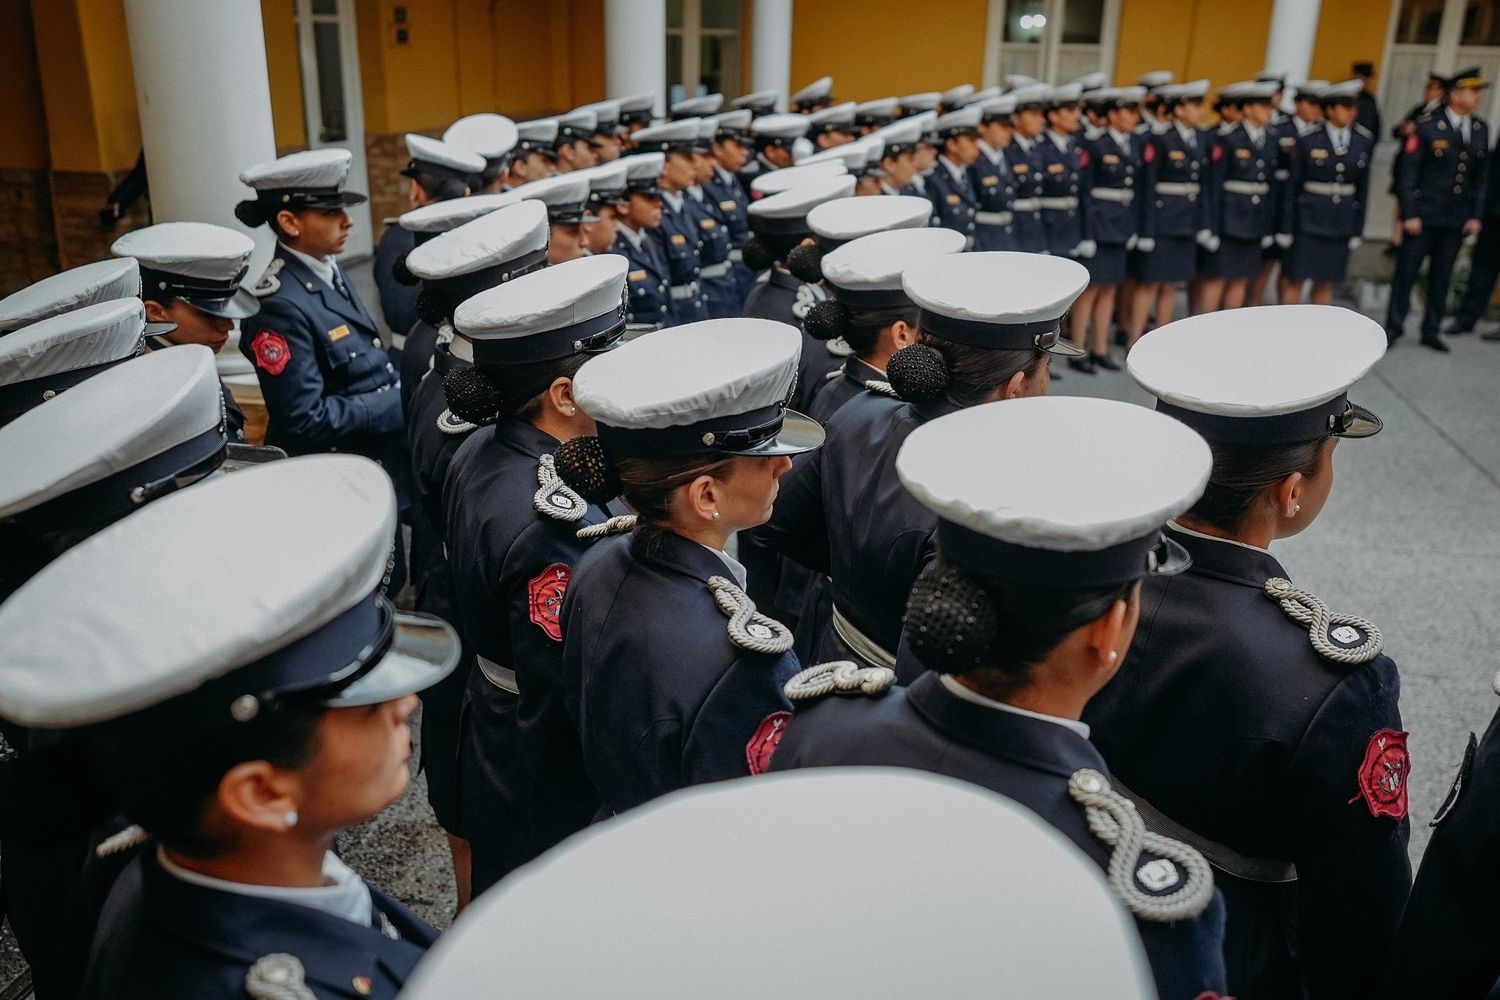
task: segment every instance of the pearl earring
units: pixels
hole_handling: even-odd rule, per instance
[[[1291,516],[1295,517],[1300,511],[1302,509],[1300,504],[1294,506],[1291,512]]]
[[[295,827],[300,819],[297,810],[289,810],[284,816],[284,821],[288,829]]]
[[[1119,656],[1118,651],[1114,650],[1110,650],[1108,657],[1109,662],[1113,663],[1117,661]]]
[[[715,510],[713,513],[713,518],[716,520],[720,519],[721,516],[719,511]]]

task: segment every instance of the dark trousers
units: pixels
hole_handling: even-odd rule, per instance
[[[1410,295],[1424,260],[1429,260],[1427,303],[1423,314],[1421,335],[1424,339],[1436,339],[1445,310],[1453,265],[1463,240],[1462,227],[1425,227],[1418,236],[1407,235],[1401,246],[1385,325],[1389,335],[1400,336],[1410,308]]]
[[[1484,223],[1473,250],[1471,273],[1466,293],[1457,313],[1457,329],[1470,329],[1484,316],[1500,274],[1500,216],[1487,216]]]

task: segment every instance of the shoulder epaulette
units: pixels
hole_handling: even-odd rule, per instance
[[[437,417],[435,423],[441,433],[452,436],[465,435],[477,429],[479,425],[461,419],[454,415],[449,409],[445,408]]]
[[[791,631],[783,624],[758,611],[754,603],[745,592],[729,579],[713,575],[706,583],[721,611],[728,617],[727,632],[732,644],[751,652],[781,655],[790,650],[794,641]]]
[[[1309,592],[1295,586],[1287,578],[1270,578],[1263,584],[1266,597],[1277,602],[1288,616],[1308,629],[1311,645],[1323,658],[1335,663],[1352,666],[1367,663],[1379,655],[1383,646],[1383,637],[1378,627],[1368,620],[1358,616],[1331,612],[1325,603]]]
[[[587,526],[578,530],[574,535],[580,540],[591,541],[620,534],[625,534],[631,532],[637,524],[637,516],[633,514],[613,516],[598,524]]]
[[[553,455],[547,454],[540,457],[537,476],[539,487],[533,497],[533,505],[537,512],[559,521],[575,522],[586,516],[587,504],[581,496],[564,483],[555,470],[555,460]]]
[[[1355,123],[1353,127],[1356,133],[1373,140],[1374,137],[1372,132],[1367,128],[1361,124]]]
[[[250,997],[260,1000],[316,1000],[316,995],[305,983],[305,969],[299,959],[288,953],[273,953],[261,957],[247,971],[245,979],[245,993]]]
[[[861,666],[850,660],[838,660],[811,666],[794,675],[785,685],[783,690],[788,699],[793,702],[813,700],[833,693],[875,696],[882,694],[895,684],[896,676],[892,668],[876,666]]]
[[[285,263],[284,259],[279,257],[273,257],[252,289],[252,294],[260,299],[269,296],[279,290],[281,283],[278,276]]]
[[[871,379],[864,382],[865,388],[873,392],[893,398],[899,399],[900,395],[888,381]]]

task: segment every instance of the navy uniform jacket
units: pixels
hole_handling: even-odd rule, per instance
[[[376,925],[369,928],[310,907],[189,884],[164,871],[152,851],[146,851],[123,872],[110,894],[99,923],[81,997],[85,1000],[182,1000],[248,996],[245,977],[256,962],[269,955],[287,954],[302,965],[305,987],[319,1000],[375,998],[395,998],[437,932],[388,895],[370,886]]]
[[[492,800],[464,804],[464,826],[477,852],[500,850],[514,868],[588,824],[598,805],[583,769],[578,737],[563,701],[561,606],[587,543],[576,536],[578,529],[604,521],[607,515],[559,485],[548,496],[566,512],[583,511],[579,520],[564,520],[538,511],[532,500],[539,494],[541,457],[556,452],[558,440],[513,416],[471,434],[453,458],[444,486],[448,544],[458,621],[466,641],[480,659],[513,671],[518,694],[502,689],[485,676],[484,662],[470,676],[468,717],[460,769],[482,768]],[[484,819],[470,822],[470,806]]]
[[[806,414],[825,425],[846,402],[867,390],[869,382],[885,382],[886,373],[855,356],[851,355],[818,385],[814,386],[809,396]]]
[[[1044,135],[1032,140],[1028,149],[1025,140],[1018,136],[1005,151],[1006,161],[1010,168],[1014,188],[1013,211],[1013,227],[1017,250],[1028,252],[1046,252],[1047,238],[1039,202],[1041,196],[1043,167],[1041,156],[1040,144],[1047,141]]]
[[[671,292],[668,305],[672,325],[680,325],[708,318],[707,304],[701,286],[701,248],[702,238],[698,215],[686,202],[692,197],[685,192],[670,194],[663,192],[661,220],[657,231],[669,268]],[[680,199],[681,208],[673,208],[673,197]]]
[[[403,411],[409,414],[411,409],[411,399],[417,387],[431,367],[438,340],[438,329],[420,318],[407,331],[401,352],[399,368],[401,383],[401,396]]]
[[[701,285],[709,316],[713,319],[738,316],[743,301],[740,280],[732,268],[730,234],[716,205],[705,191],[701,199],[688,192],[685,197],[685,208],[696,217],[700,237]]]
[[[1276,147],[1276,156],[1272,187],[1275,209],[1274,220],[1277,227],[1283,217],[1287,200],[1292,196],[1289,182],[1294,162],[1298,153],[1298,140],[1302,132],[1302,121],[1294,115],[1268,124],[1266,131],[1268,141],[1274,140]],[[1276,228],[1276,233],[1286,233],[1290,230]],[[1280,255],[1281,249],[1277,248],[1275,252]]]
[[[967,701],[946,689],[937,673],[923,671],[908,688],[895,688],[879,696],[832,696],[799,705],[770,761],[772,771],[825,766],[892,766],[913,768],[963,780],[990,789],[1030,809],[1071,840],[1103,868],[1108,867],[1112,849],[1089,831],[1085,810],[1068,795],[1068,780],[1079,769],[1092,769],[1108,776],[1109,770],[1098,750],[1084,737],[1055,722],[1018,715]],[[1162,1000],[1195,1000],[1205,992],[1222,992],[1225,978],[1222,950],[1225,905],[1218,894],[1198,918],[1170,923],[1136,920]]]
[[[373,321],[351,286],[347,299],[280,246],[271,265],[279,287],[260,299],[260,313],[243,320],[239,349],[254,364],[270,420],[264,444],[283,448],[290,456],[331,451],[353,452],[381,461],[406,505],[408,474],[398,377]]]
[[[1480,741],[1471,736],[1458,773],[1432,824],[1434,828],[1403,915],[1395,953],[1401,958],[1385,969],[1386,981],[1381,995],[1394,1000],[1415,996],[1481,998],[1489,995],[1500,974],[1500,912],[1494,904],[1500,893],[1500,871],[1495,862],[1500,825],[1495,822],[1496,803],[1500,801],[1500,717],[1497,713]]]
[[[1125,147],[1121,146],[1107,129],[1083,141],[1081,148],[1080,197],[1083,204],[1081,215],[1081,237],[1101,245],[1123,246],[1139,233],[1141,212],[1149,190],[1143,183],[1145,175],[1142,151],[1148,139],[1134,133],[1126,137]],[[1094,192],[1103,189],[1128,193],[1129,202],[1095,196]]]
[[[928,420],[955,409],[944,401],[915,405],[868,390],[847,401],[828,423],[825,446],[798,463],[782,480],[772,519],[751,533],[762,544],[831,577],[833,604],[862,634],[892,654],[896,652],[910,589],[935,552],[936,517],[904,488],[895,472],[896,455],[908,434]],[[831,626],[813,646],[812,663],[852,657]]]
[[[1348,128],[1348,146],[1341,150],[1335,148],[1328,128],[1321,126],[1299,139],[1297,152],[1291,159],[1286,195],[1282,201],[1282,219],[1277,228],[1278,233],[1301,234],[1328,239],[1347,239],[1363,235],[1368,197],[1368,184],[1374,146],[1373,136],[1357,124]]]
[[[1256,241],[1273,234],[1276,207],[1274,174],[1279,153],[1278,139],[1267,125],[1258,147],[1244,125],[1240,124],[1228,132],[1218,136],[1210,154],[1209,184],[1206,193],[1209,200],[1210,221],[1209,228],[1218,235],[1245,241]]]
[[[622,232],[618,234],[611,251],[627,258],[630,268],[627,275],[627,316],[630,324],[649,325],[667,325],[671,320],[669,305],[670,274],[665,256],[655,237],[649,231],[642,234],[640,249]]]
[[[454,370],[470,367],[469,363],[454,357],[445,344],[436,348],[432,369],[416,387],[408,413],[407,438],[413,473],[413,504],[415,511],[412,521],[410,577],[416,589],[416,608],[455,622],[450,591],[451,573],[444,547],[446,518],[442,490],[448,467],[457,451],[471,431],[447,432],[439,428],[438,419],[447,407],[442,381]],[[455,424],[453,430],[470,425]]]
[[[1250,857],[1295,863],[1299,880],[1289,883],[1252,882],[1216,872],[1229,907],[1226,952],[1231,994],[1242,997],[1368,997],[1398,961],[1372,961],[1371,956],[1396,956],[1392,946],[1410,882],[1405,784],[1408,768],[1398,702],[1400,684],[1395,663],[1383,655],[1359,667],[1326,661],[1312,648],[1307,627],[1296,623],[1262,590],[1267,579],[1287,575],[1267,551],[1169,529],[1194,558],[1188,573],[1143,583],[1140,619],[1131,650],[1119,673],[1084,710],[1095,742],[1120,780],[1181,826]],[[1382,771],[1394,782],[1380,810],[1365,795],[1364,780]]]
[[[231,442],[244,442],[244,427],[245,419],[243,411],[233,396],[228,386],[221,379],[221,390],[225,411],[226,428]]]
[[[398,332],[408,330],[418,321],[416,302],[421,290],[420,284],[404,284],[395,279],[394,264],[415,248],[415,234],[396,224],[387,226],[376,247],[373,262],[373,274],[377,287],[383,317],[389,330]]]
[[[827,297],[820,287],[803,282],[780,265],[774,265],[759,278],[743,306],[744,317],[768,319],[788,324],[801,330],[804,317],[811,306]],[[843,360],[844,356],[831,349],[830,344],[812,337],[803,332],[798,380],[789,406],[803,412],[810,395]]]
[[[1487,124],[1476,115],[1471,115],[1470,140],[1465,145],[1460,131],[1449,121],[1446,108],[1440,108],[1417,122],[1415,132],[1406,139],[1399,158],[1400,168],[1396,175],[1396,192],[1401,219],[1420,218],[1426,227],[1462,227],[1467,220],[1480,218],[1485,200],[1486,168],[1489,151]]]
[[[1012,208],[1016,187],[1008,160],[1008,150],[997,151],[1000,157],[997,163],[981,145],[980,155],[969,171],[976,192],[977,204],[976,226],[974,232],[974,249],[978,251],[1007,251],[1016,249]]]
[[[1040,195],[1044,199],[1041,212],[1047,250],[1052,254],[1070,256],[1081,240],[1081,206],[1079,202],[1081,159],[1078,143],[1069,136],[1065,141],[1066,149],[1059,149],[1054,134],[1048,131],[1037,141],[1038,159],[1041,168]]]
[[[936,168],[927,180],[926,192],[933,205],[932,225],[951,229],[965,235],[971,244],[975,233],[975,221],[978,203],[974,181],[967,168],[961,168],[956,179],[945,161],[941,157]]]
[[[782,689],[799,668],[795,655],[750,652],[730,642],[727,618],[707,586],[710,577],[733,578],[729,568],[718,553],[669,531],[637,529],[632,535],[600,541],[584,555],[564,602],[564,665],[569,699],[582,736],[584,762],[606,809],[618,813],[683,787],[751,774],[747,750],[760,734],[783,725],[790,707]]]
[[[743,249],[750,236],[748,209],[749,198],[734,176],[716,165],[713,177],[703,185],[705,196],[717,210],[718,217],[728,233],[730,248],[731,271],[738,285],[739,304],[742,305],[754,282],[755,274],[742,260]]]
[[[1174,125],[1164,131],[1140,134],[1145,175],[1142,184],[1145,204],[1141,213],[1141,238],[1169,237],[1174,238],[1192,237],[1201,230],[1210,228],[1208,213],[1210,203],[1206,196],[1208,169],[1214,137],[1210,131],[1196,131],[1190,144]],[[1166,192],[1160,188],[1168,184]]]

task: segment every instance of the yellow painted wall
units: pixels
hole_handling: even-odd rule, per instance
[[[261,0],[265,42],[276,149],[284,151],[304,148],[307,143],[297,32],[293,5],[287,0]]]
[[[940,90],[966,82],[978,85],[982,69],[988,0],[940,0],[915,6],[908,0],[864,0],[857,4],[804,0],[793,5],[791,87],[794,92],[820,76],[833,75],[835,86],[834,96],[841,100],[867,100],[928,90]]]
[[[9,28],[0,35],[0,91],[7,105],[5,142],[0,144],[0,167],[37,170],[47,167],[49,160],[47,122],[43,104],[42,86],[34,42],[32,21],[28,0],[0,0],[0,17]]]
[[[1214,86],[1251,78],[1264,67],[1265,47],[1269,29],[1272,0],[1123,0],[1115,74],[1118,81],[1127,84],[1146,71],[1168,68],[1181,80],[1208,78]]]
[[[1325,79],[1335,82],[1351,79],[1353,62],[1368,61],[1374,64],[1378,82],[1382,67],[1386,33],[1392,0],[1322,0],[1318,30],[1309,76],[1314,79]]]

